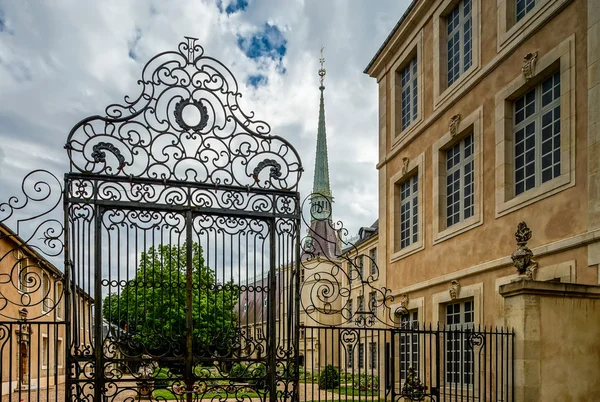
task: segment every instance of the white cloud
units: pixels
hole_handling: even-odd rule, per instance
[[[33,168],[48,168],[57,173],[67,170],[68,163],[63,146],[70,128],[85,116],[103,113],[108,104],[121,102],[125,95],[135,96],[140,92],[136,82],[146,61],[158,52],[175,49],[185,35],[198,37],[206,52],[229,66],[243,89],[242,105],[270,124],[273,133],[287,138],[299,150],[305,169],[300,189],[304,197],[311,190],[316,139],[319,95],[317,70],[320,47],[324,45],[327,71],[325,97],[331,183],[335,199],[334,218],[343,220],[353,234],[361,226],[370,225],[377,217],[377,83],[361,72],[408,5],[408,1],[349,2],[341,0],[326,2],[314,0],[282,2],[278,0],[250,1],[246,10],[230,14],[220,13],[215,1],[182,0],[173,2],[108,0],[102,2],[61,0],[31,3],[14,0],[0,4],[5,30],[0,33],[0,140],[5,156],[0,162],[2,194],[19,187],[21,177]],[[237,45],[239,36],[246,37],[262,29],[266,23],[277,26],[286,39],[286,54],[281,63],[286,71],[283,75],[275,60],[250,60]],[[267,84],[254,88],[245,84],[253,73],[267,76]]]

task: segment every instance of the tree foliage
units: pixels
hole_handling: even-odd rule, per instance
[[[135,353],[148,353],[154,356],[173,356],[182,355],[186,349],[186,284],[187,248],[185,244],[181,246],[173,245],[160,245],[141,254],[135,277],[124,284],[117,293],[112,293],[105,297],[102,308],[104,318],[110,323],[120,328],[118,338],[122,341],[127,340],[127,345]],[[232,282],[219,283],[213,270],[205,264],[201,247],[195,242],[191,247],[192,253],[192,289],[193,347],[195,355],[208,357],[230,354],[233,343],[233,338],[236,332],[237,318],[234,308],[239,299],[239,287]]]

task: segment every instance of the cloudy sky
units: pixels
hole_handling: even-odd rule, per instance
[[[370,225],[377,217],[377,81],[361,73],[408,5],[409,0],[336,0],[199,0],[155,1],[0,0],[0,203],[18,191],[22,177],[32,169],[45,168],[61,177],[68,164],[63,146],[70,128],[82,118],[103,113],[106,105],[121,101],[125,95],[137,96],[139,89],[136,82],[146,61],[158,52],[175,49],[184,36],[196,36],[207,54],[217,58],[230,68],[240,83],[244,95],[242,106],[270,124],[273,133],[287,138],[300,152],[305,169],[300,189],[304,197],[311,191],[317,131],[319,49],[324,45],[327,72],[325,98],[331,184],[335,199],[334,214],[354,233],[362,226]]]

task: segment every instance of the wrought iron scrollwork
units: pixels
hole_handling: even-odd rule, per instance
[[[125,97],[125,104],[114,104],[107,107],[105,116],[92,116],[81,121],[71,130],[66,145],[72,171],[122,177],[148,178],[163,180],[182,180],[215,185],[231,185],[283,190],[296,189],[302,172],[300,159],[295,149],[283,138],[271,134],[268,123],[254,118],[254,113],[245,114],[239,103],[241,97],[236,80],[229,69],[216,59],[205,55],[202,47],[190,39],[181,43],[177,51],[160,53],[149,61],[144,68],[139,82],[142,87],[141,93],[136,99]],[[271,166],[270,173],[263,178],[258,177],[265,166]]]
[[[303,311],[319,324],[332,325],[331,316],[341,316],[340,322],[333,324],[339,326],[351,324],[357,327],[371,327],[378,325],[398,327],[402,317],[397,310],[392,308],[395,299],[390,290],[383,286],[378,286],[379,274],[378,264],[367,255],[360,255],[357,247],[345,239],[349,233],[341,221],[334,222],[331,218],[331,214],[323,215],[321,211],[332,211],[331,206],[318,204],[313,208],[308,208],[307,203],[314,199],[319,199],[328,204],[328,198],[322,194],[312,194],[304,199],[302,210],[311,211],[307,216],[303,216],[304,224],[310,228],[315,221],[319,221],[337,234],[335,241],[323,235],[321,231],[310,230],[301,243],[301,267],[304,271],[304,280],[301,284],[301,292],[304,296],[301,300]],[[351,300],[357,300],[357,296],[363,296],[364,306],[350,306]],[[336,250],[333,256],[322,251],[326,249]],[[361,269],[361,260],[365,267],[368,263],[369,269]]]
[[[21,310],[25,309],[27,319],[35,319],[51,313],[63,299],[63,293],[57,285],[63,281],[62,272],[52,265],[51,261],[60,261],[64,247],[63,239],[64,227],[58,214],[62,201],[62,186],[60,180],[53,174],[45,170],[34,170],[25,176],[21,185],[22,196],[12,196],[6,201],[0,204],[0,222],[4,225],[0,233],[0,240],[4,245],[4,252],[0,254],[0,264],[10,269],[3,269],[0,273],[0,316],[10,319],[19,319]]]

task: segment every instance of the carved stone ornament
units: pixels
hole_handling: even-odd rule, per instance
[[[461,286],[457,280],[452,280],[448,289],[450,297],[453,301],[459,297],[460,291]]]
[[[516,250],[512,253],[511,258],[519,274],[529,280],[533,280],[534,273],[538,266],[537,262],[533,260],[533,252],[526,246],[527,242],[531,239],[532,233],[525,222],[520,222],[518,225],[517,230],[515,234],[515,238],[518,246]]]
[[[407,315],[409,313],[408,306],[409,302],[409,298],[408,294],[402,294],[400,297],[399,306],[397,309],[397,314],[401,316]]]
[[[530,80],[535,74],[535,66],[537,59],[537,55],[538,55],[537,51],[532,53],[527,53],[523,59],[522,73],[526,81]]]
[[[403,165],[402,168],[402,174],[404,175],[408,173],[409,158],[407,157],[403,157],[402,160]]]
[[[452,116],[450,120],[449,126],[449,130],[452,137],[456,136],[461,119],[461,115],[459,114],[455,114],[457,115]]]

